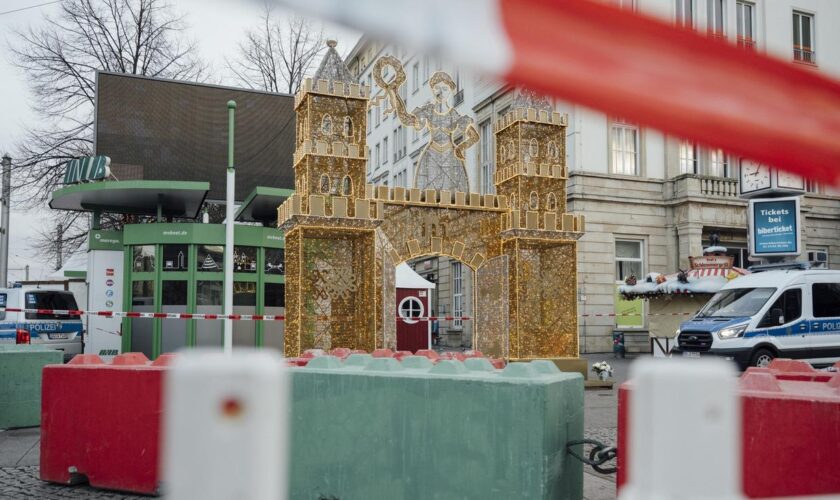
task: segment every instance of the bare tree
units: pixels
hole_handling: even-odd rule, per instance
[[[61,182],[64,162],[93,153],[93,128],[96,76],[97,70],[175,79],[194,80],[204,78],[205,65],[196,58],[195,44],[184,40],[186,27],[183,18],[175,15],[165,0],[63,0],[58,17],[45,19],[42,26],[19,31],[10,48],[17,64],[26,74],[39,118],[39,125],[26,132],[24,140],[16,147],[14,169],[15,186],[19,197],[29,201],[32,206],[41,205]],[[64,235],[65,247],[74,249],[73,242],[81,241],[87,226],[86,218],[73,215],[57,215],[67,229]],[[48,249],[55,245],[45,245],[40,248]]]
[[[239,57],[233,61],[227,60],[228,67],[241,84],[251,88],[281,93],[296,94],[324,45],[323,29],[314,27],[311,22],[301,17],[292,16],[281,19],[267,2],[260,18],[260,27],[247,32],[245,41],[239,45]]]

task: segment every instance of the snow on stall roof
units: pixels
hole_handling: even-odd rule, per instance
[[[396,288],[421,289],[431,289],[435,288],[435,284],[425,279],[417,273],[406,263],[402,263],[396,267]]]
[[[652,298],[665,295],[690,294],[715,294],[732,279],[748,274],[749,272],[741,268],[733,267],[718,269],[692,269],[687,272],[687,284],[679,281],[679,273],[667,275],[662,283],[656,283],[661,280],[659,273],[651,273],[643,280],[632,286],[624,284],[619,287],[619,292],[626,297],[633,298]]]

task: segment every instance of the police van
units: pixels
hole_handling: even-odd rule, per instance
[[[36,344],[63,351],[65,362],[83,351],[83,324],[79,315],[45,313],[41,312],[10,312],[0,309],[0,344]],[[24,288],[0,288],[0,308],[43,309],[66,311],[78,309],[76,300],[70,291]]]
[[[737,278],[727,284],[691,319],[682,323],[677,331],[676,346],[671,352],[673,356],[696,357],[713,355],[733,359],[743,370],[748,366],[765,367],[776,357],[806,360],[815,365],[827,365],[840,360],[840,271],[787,269],[764,271]]]

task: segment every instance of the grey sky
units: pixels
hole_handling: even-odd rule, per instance
[[[261,9],[259,1],[239,0],[168,0],[176,11],[185,15],[190,28],[188,35],[196,41],[201,55],[211,66],[208,82],[236,85],[225,66],[225,57],[235,58],[238,43],[242,40],[246,30],[256,24]],[[8,47],[10,41],[14,41],[12,30],[42,23],[45,16],[56,16],[59,11],[59,5],[55,4],[0,16],[0,30],[2,41],[0,48],[0,93],[4,108],[0,116],[0,152],[11,152],[14,142],[20,138],[28,125],[33,123],[38,117],[31,111],[26,79],[22,73],[10,63]],[[23,279],[23,271],[12,270],[30,264],[32,279],[43,278],[52,272],[52,263],[46,264],[37,260],[30,245],[31,238],[40,230],[49,226],[48,208],[23,212],[14,209],[13,197],[10,237],[10,279]],[[347,54],[358,39],[358,33],[328,23],[325,27],[325,36],[338,39],[340,52]],[[40,4],[47,0],[0,0],[0,12]]]

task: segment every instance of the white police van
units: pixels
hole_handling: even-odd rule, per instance
[[[65,362],[83,351],[83,324],[79,315],[41,313],[37,312],[10,312],[0,309],[0,343],[11,344],[37,344],[63,351]],[[77,310],[78,306],[71,291],[25,288],[0,288],[0,308],[68,310]]]
[[[758,272],[738,278],[725,285],[693,318],[682,323],[677,333],[676,346],[671,352],[673,356],[697,357],[708,355],[721,356],[735,361],[743,369],[749,366],[765,366],[778,357],[806,360],[815,365],[828,365],[840,359],[840,271],[791,269]]]

